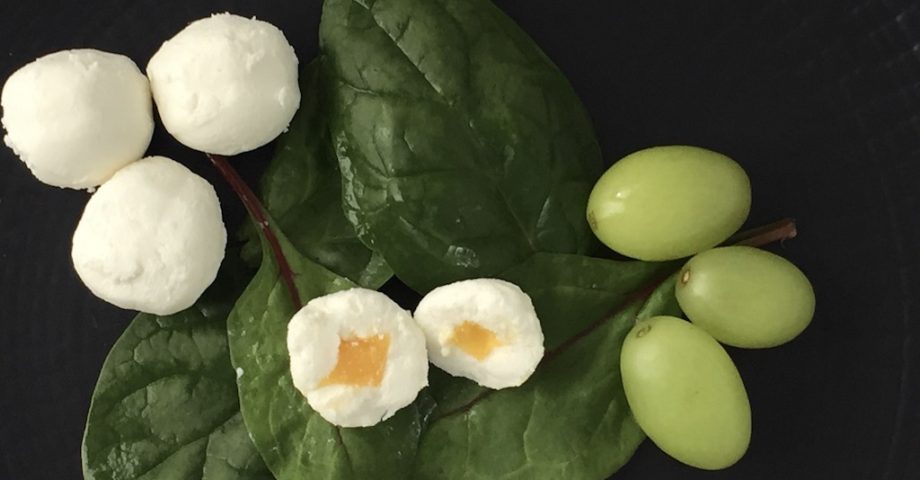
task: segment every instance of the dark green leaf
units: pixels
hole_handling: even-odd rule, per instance
[[[265,207],[298,250],[308,258],[368,288],[377,288],[387,281],[392,274],[382,257],[365,247],[357,238],[354,228],[343,215],[341,200],[341,179],[334,151],[330,143],[326,118],[320,107],[321,87],[318,81],[319,59],[304,68],[300,78],[302,97],[301,105],[288,130],[278,138],[274,156],[261,181],[262,200]],[[242,232],[247,241],[243,254],[249,264],[257,264],[261,256],[261,245],[256,229],[248,223]]]
[[[547,478],[603,478],[611,474],[628,460],[644,436],[633,420],[622,389],[619,370],[620,346],[641,308],[651,312],[661,308],[662,298],[655,297],[646,303],[644,287],[671,269],[668,265],[604,260],[572,255],[538,254],[501,276],[520,285],[533,298],[546,338],[547,353],[534,375],[521,387],[498,391],[485,390],[466,380],[451,378],[442,373],[433,375],[431,391],[438,404],[420,444],[416,472],[418,478]]]
[[[471,276],[501,276],[518,284],[531,295],[543,323],[548,353],[532,378],[520,388],[490,391],[433,370],[429,387],[414,404],[374,428],[339,429],[319,418],[291,383],[285,338],[287,324],[294,312],[273,257],[265,250],[260,271],[237,305],[229,321],[232,362],[242,370],[239,386],[244,418],[263,457],[278,478],[604,478],[628,460],[643,436],[628,411],[619,376],[619,346],[640,312],[652,313],[666,306],[663,294],[646,301],[652,287],[672,266],[596,259],[565,253],[587,252],[592,238],[583,216],[586,196],[601,167],[596,143],[584,111],[565,79],[524,34],[486,0],[327,0],[320,32],[325,55],[323,88],[330,88],[330,125],[343,179],[344,212],[366,245],[382,253],[403,280],[419,290]],[[354,285],[310,260],[316,258],[282,239],[284,254],[291,265],[302,301]]]
[[[401,279],[420,292],[462,278],[495,275],[539,251],[578,253],[587,251],[593,242],[584,214],[587,195],[601,168],[600,154],[589,119],[567,80],[524,32],[487,0],[326,0],[320,32],[331,91],[331,129],[344,181],[343,197],[346,214],[365,243],[380,253]]]
[[[113,347],[104,364],[93,396],[83,442],[83,469],[86,480],[176,479],[229,480],[268,479],[272,478],[249,438],[240,414],[234,371],[231,367],[227,343],[226,320],[231,307],[250,275],[236,264],[234,252],[229,252],[217,281],[193,307],[171,316],[138,315]]]
[[[242,411],[254,442],[272,471],[281,479],[348,478],[402,479],[411,468],[424,420],[430,410],[429,402],[420,399],[385,422],[369,428],[340,429],[328,423],[311,410],[306,400],[294,387],[290,375],[286,340],[287,324],[295,311],[288,293],[279,277],[279,268],[267,250],[259,271],[234,308],[228,323],[232,360],[240,375],[238,382]],[[303,303],[319,296],[355,286],[352,282],[329,271],[301,255],[284,237],[281,232],[276,232],[288,262],[295,275],[295,282]]]

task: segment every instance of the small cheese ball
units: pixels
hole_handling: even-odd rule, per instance
[[[293,384],[306,398],[310,406],[328,422],[343,427],[365,427],[374,425],[391,417],[400,409],[412,403],[420,390],[427,385],[428,364],[424,336],[409,314],[384,294],[363,288],[353,288],[313,299],[293,316],[288,326],[287,340]]]
[[[125,56],[89,49],[56,52],[42,57],[24,66],[12,74],[4,85],[0,100],[3,110],[2,123],[7,133],[4,140],[41,182],[54,186],[78,189],[92,188],[103,183],[122,167],[141,158],[149,145],[154,127],[149,86],[146,78],[132,61]]]
[[[226,235],[218,198],[214,189],[207,181],[173,160],[155,156],[142,159],[121,169],[90,198],[74,234],[72,248],[72,259],[77,273],[86,286],[98,297],[119,307],[160,315],[169,315],[190,307],[215,279],[225,251]]]
[[[300,103],[297,66],[298,62],[293,49],[279,29],[266,22],[225,13],[193,22],[161,46],[148,63],[147,72],[159,114],[166,129],[180,142],[193,149],[214,154],[233,155],[265,145],[286,130]]]
[[[466,377],[485,387],[496,389],[519,386],[534,372],[544,353],[542,329],[530,297],[514,284],[501,280],[485,278],[461,281],[434,289],[423,298],[416,309],[414,316],[425,335],[431,363],[452,375]]]

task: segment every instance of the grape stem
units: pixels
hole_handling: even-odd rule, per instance
[[[791,218],[785,218],[770,224],[744,231],[738,233],[725,242],[725,245],[736,245],[758,247],[764,246],[777,241],[782,242],[796,237],[797,233],[795,220]]]
[[[239,198],[270,247],[279,270],[279,275],[287,289],[295,310],[299,310],[302,306],[300,297],[294,281],[294,274],[283,252],[279,241],[271,227],[263,205],[257,196],[230,163],[225,156],[207,153],[206,156],[234,191]]]

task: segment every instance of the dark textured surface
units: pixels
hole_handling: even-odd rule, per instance
[[[506,0],[497,3],[514,17],[569,77],[593,117],[607,161],[651,144],[690,143],[714,148],[735,157],[749,172],[755,189],[751,225],[790,215],[799,218],[800,235],[781,250],[811,276],[819,298],[815,323],[794,343],[767,351],[731,351],[747,384],[754,411],[754,439],[749,454],[733,469],[715,473],[695,471],[671,461],[647,441],[616,478],[744,478],[920,479],[920,319],[916,302],[920,295],[920,195],[916,190],[920,169],[920,4],[903,0],[803,2],[782,0],[751,6],[750,2],[609,1],[549,2]],[[79,445],[90,393],[107,350],[133,315],[95,300],[78,282],[69,261],[69,240],[87,194],[38,184],[7,148],[0,151],[0,479],[79,479]],[[36,56],[64,48],[93,47],[128,54],[142,66],[159,44],[189,21],[220,9],[265,18],[283,29],[304,61],[315,55],[320,2],[213,2],[95,1],[90,4],[37,1],[0,3],[0,80]],[[243,212],[200,155],[178,146],[158,129],[150,153],[170,155],[216,182],[229,223],[238,225]],[[265,148],[236,162],[249,178],[255,178],[268,156]]]

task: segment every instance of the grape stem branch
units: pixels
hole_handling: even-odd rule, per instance
[[[294,281],[294,274],[283,252],[278,238],[272,229],[263,205],[257,196],[224,156],[208,153],[207,156],[210,161],[224,178],[237,195],[267,242],[279,269],[279,275],[287,289],[295,310],[299,310],[302,306],[300,297]]]
[[[789,239],[795,238],[797,234],[795,220],[791,218],[785,218],[776,222],[748,230],[740,232],[724,243],[727,245],[739,245],[756,247],[760,247],[777,241],[782,242]]]

